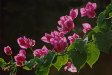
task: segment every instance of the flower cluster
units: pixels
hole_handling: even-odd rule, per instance
[[[25,50],[21,50],[18,52],[20,53],[15,56],[14,55],[15,62],[16,60],[16,65],[19,66],[24,66],[24,63],[26,59],[26,51]]]
[[[34,40],[27,38],[24,36],[25,37],[21,37],[17,39],[17,41],[19,45],[22,49],[27,49],[33,47],[35,44],[35,40]]]
[[[78,14],[78,9],[71,9],[69,13],[69,15],[67,15],[60,17],[60,18],[58,22],[57,30],[52,31],[50,34],[46,33],[45,34],[41,39],[43,42],[51,44],[54,47],[51,49],[50,50],[54,52],[59,53],[65,52],[67,47],[68,47],[69,44],[73,44],[74,43],[76,39],[81,39],[81,37],[77,34],[79,33],[74,33],[69,35],[68,32],[69,32],[75,29],[76,25],[75,27],[74,19],[76,19],[79,13]],[[37,57],[39,58],[44,57],[49,53],[49,49],[45,46],[42,47],[42,49],[34,49],[34,51],[32,47],[36,46],[35,45],[35,40],[29,39],[31,38],[26,38],[24,35],[23,37],[19,37],[17,40],[17,42],[21,49],[17,55],[15,56],[14,57],[16,64],[16,65],[21,67],[25,65],[24,64],[26,60],[26,51],[27,49],[31,49],[33,53],[31,53],[35,56],[33,57]],[[96,13],[95,12],[96,7],[96,3],[94,3],[88,2],[86,6],[85,7],[80,9],[81,17],[88,16],[90,18],[94,18]],[[65,69],[64,67],[65,71],[67,70],[71,72],[77,72],[77,71],[76,67],[71,63],[73,62],[68,62],[65,67]],[[82,23],[82,27],[83,27],[82,31],[84,34],[88,32],[88,31],[92,29],[92,26],[88,23]],[[12,55],[12,51],[10,47],[8,46],[6,47],[4,47],[4,52],[8,55]],[[64,36],[67,34],[69,36]]]
[[[81,15],[81,17],[88,16],[90,18],[94,18],[96,14],[95,11],[96,7],[97,7],[96,3],[94,3],[88,2],[86,6],[85,7],[80,9]]]
[[[54,32],[50,32],[52,33],[50,34],[45,33],[45,36],[42,37],[41,40],[47,43],[49,43],[54,46],[54,50],[57,52],[62,52],[68,45],[66,37],[64,37],[64,33],[56,31],[52,31]]]
[[[60,17],[60,21],[59,19],[58,23],[60,27],[58,27],[58,30],[61,32],[66,33],[74,29],[74,25],[75,27],[73,20],[71,16],[66,16],[68,15]]]
[[[46,46],[42,46],[44,47],[41,49],[36,49],[33,51],[33,55],[39,57],[39,58],[43,56],[46,56],[48,54],[48,50]]]

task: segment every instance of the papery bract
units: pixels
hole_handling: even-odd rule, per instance
[[[61,52],[65,50],[65,49],[68,45],[67,40],[64,36],[63,38],[53,38],[50,40],[52,45],[54,46],[54,50],[57,52]]]
[[[10,46],[6,46],[5,48],[4,46],[4,50],[5,54],[10,55],[12,55],[12,51]]]
[[[51,34],[45,33],[45,36],[42,37],[41,40],[47,43],[50,43],[50,39],[53,38],[63,37],[64,35],[64,33],[56,31],[52,31],[54,32],[51,32]]]
[[[86,5],[86,7],[80,9],[81,17],[88,16],[90,18],[94,18],[96,14],[95,11],[96,7],[97,7],[96,3],[94,3],[88,2]]]
[[[75,33],[74,32],[73,36],[68,36],[68,38],[70,42],[70,44],[74,43],[74,42],[78,37],[79,39],[79,35]]]
[[[71,19],[75,19],[78,15],[78,9],[71,9],[69,15],[73,18]]]
[[[17,39],[17,41],[19,45],[22,49],[25,49],[33,47],[35,44],[35,40],[34,40],[27,38],[24,36],[25,37],[21,37]]]
[[[42,56],[46,56],[48,54],[48,50],[46,46],[45,47],[44,45],[42,49],[36,49],[33,51],[33,55],[39,57],[40,58]]]
[[[60,37],[64,37],[64,33],[62,32],[55,31],[51,32],[52,39],[53,38],[55,38],[58,37],[56,38]]]
[[[58,23],[60,26],[58,28],[59,31],[65,33],[65,34],[75,28],[73,27],[75,26],[73,20],[71,16],[66,16],[68,15],[60,17],[60,21],[59,19]]]
[[[91,26],[89,23],[84,23],[82,24],[83,28],[83,32],[86,33],[93,28]]]
[[[26,62],[26,57],[25,53],[27,52],[20,51],[18,55],[17,53],[16,57],[15,55],[14,58],[16,62],[16,65],[21,67],[22,65],[23,67],[25,60]],[[24,49],[24,51],[25,51],[25,50]]]
[[[49,34],[45,33],[45,36],[42,37],[41,40],[47,43],[50,43],[50,39],[53,37]]]
[[[73,73],[77,72],[77,70],[75,66],[70,62],[67,62],[66,66],[64,68],[65,71],[69,70],[68,71]]]
[[[67,46],[68,45],[67,42],[66,38],[64,37],[64,33],[63,32],[53,31],[53,33],[52,31],[50,35],[49,33],[50,38],[47,36],[46,35],[42,37],[42,38],[41,37],[42,41],[46,42],[47,41],[47,44],[48,42],[54,46],[54,50],[57,52],[62,52]],[[46,38],[46,41],[44,39],[43,41],[43,37]],[[41,53],[40,52],[40,54],[41,54]],[[38,54],[38,56],[39,56],[39,55]]]
[[[49,51],[47,47],[45,46],[43,46],[42,51],[43,55],[46,56],[47,55]]]
[[[25,55],[26,55],[26,51],[24,50],[20,50],[19,53],[21,53]]]

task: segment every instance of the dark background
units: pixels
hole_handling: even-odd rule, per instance
[[[0,5],[0,57],[6,58],[5,59],[6,61],[10,60],[10,58],[4,54],[3,49],[4,46],[10,45],[12,48],[13,52],[13,56],[17,54],[19,50],[19,49],[18,45],[16,41],[18,37],[26,35],[24,36],[26,36],[36,40],[36,48],[40,48],[46,43],[43,43],[40,39],[44,34],[45,32],[50,33],[50,31],[52,31],[56,29],[57,25],[57,21],[58,21],[60,16],[68,14],[70,9],[73,8],[79,8],[86,4],[88,1],[95,2],[97,3],[98,7],[96,11],[97,15],[98,14],[109,4],[110,0],[1,0]],[[107,54],[101,53],[101,55],[99,61],[94,65],[92,69],[87,65],[81,70],[79,74],[73,74],[69,72],[65,72],[62,67],[61,71],[58,72],[54,67],[52,67],[49,75],[112,75],[112,52],[109,53],[111,54]],[[35,75],[34,72],[35,71],[25,71],[20,69],[22,68],[19,68],[17,74],[18,75],[26,75],[24,74],[31,75]],[[0,75],[9,75],[9,72],[4,72],[0,70]],[[95,23],[96,19],[91,20],[91,24],[95,26]],[[83,21],[81,18],[77,20],[80,22]],[[84,18],[84,20],[88,20],[86,19]]]

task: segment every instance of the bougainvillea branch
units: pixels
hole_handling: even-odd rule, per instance
[[[78,18],[78,15],[81,15],[81,17],[85,17],[91,19],[95,18],[96,15],[95,10],[97,9],[97,5],[96,3],[88,2],[85,6],[79,9],[75,8],[71,9],[68,15],[62,16],[60,18],[58,22],[57,30],[52,31],[49,35],[49,33],[45,33],[45,35],[40,39],[44,42],[51,45],[52,47],[53,48],[49,49],[44,45],[43,46],[41,49],[34,49],[35,43],[36,43],[35,40],[28,38],[24,36],[17,39],[17,42],[21,49],[17,52],[19,53],[13,57],[12,56],[13,53],[11,47],[9,46],[4,47],[4,51],[6,55],[11,57],[11,61],[7,62],[2,58],[0,58],[0,66],[4,71],[8,70],[10,71],[10,75],[12,75],[16,74],[17,70],[17,67],[21,67],[23,69],[27,70],[31,70],[35,68],[35,74],[38,75],[48,75],[49,71],[51,66],[55,66],[59,71],[64,65],[64,70],[67,71],[74,73],[79,72],[87,62],[92,69],[93,64],[97,61],[100,55],[100,51],[107,53],[109,52],[109,50],[112,46],[112,38],[112,23],[110,19],[111,16],[112,18],[112,3],[109,4],[104,11],[99,14],[97,21],[97,24],[94,28],[90,23],[84,22],[86,23],[82,23],[81,30],[80,32],[82,33],[80,37],[80,33],[78,31],[72,32],[73,31],[76,29],[76,25],[74,22],[75,19]],[[30,49],[32,53],[31,59],[27,60],[27,54],[28,56],[27,50],[29,50]],[[109,19],[106,18],[110,17],[109,18]],[[80,13],[79,11],[80,9]]]

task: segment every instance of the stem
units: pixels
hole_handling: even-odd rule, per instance
[[[104,19],[111,19],[112,17],[111,15],[110,17]]]
[[[83,37],[84,40],[86,36],[86,32]]]
[[[51,63],[52,63],[56,55],[55,53],[51,61]]]
[[[33,49],[31,48],[30,49],[33,53]]]
[[[11,55],[11,63],[13,63],[13,57]]]

